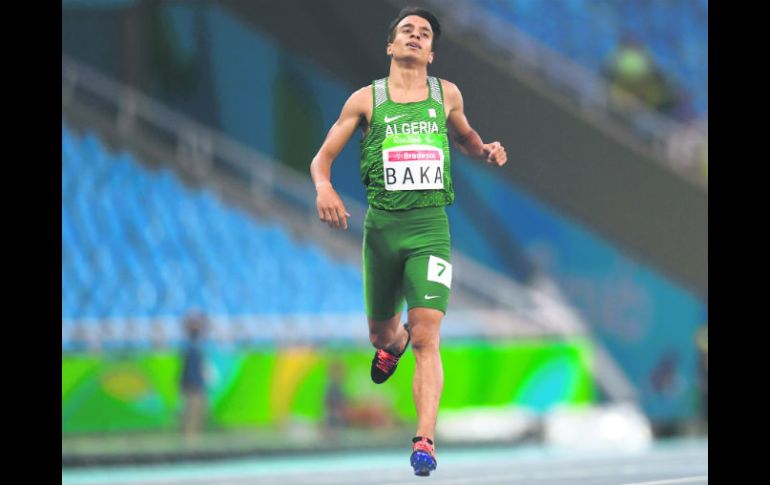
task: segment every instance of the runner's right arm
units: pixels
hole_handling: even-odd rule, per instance
[[[338,228],[348,229],[347,220],[349,216],[341,199],[334,189],[331,182],[331,167],[334,160],[339,154],[359,126],[366,126],[367,120],[367,108],[371,109],[372,98],[370,86],[360,89],[351,95],[343,107],[338,119],[330,129],[322,145],[310,165],[311,176],[315,185],[317,193],[316,203],[319,219],[333,228]]]

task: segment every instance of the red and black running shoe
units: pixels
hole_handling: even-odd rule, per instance
[[[373,382],[379,384],[385,382],[395,371],[400,358],[403,355],[407,348],[411,339],[408,324],[404,324],[404,327],[407,332],[408,338],[403,350],[397,355],[382,349],[377,349],[371,365],[371,378]]]
[[[422,437],[415,437],[413,440],[413,451],[410,458],[410,463],[414,470],[416,476],[429,476],[431,472],[435,470],[437,465],[433,441],[428,438]]]

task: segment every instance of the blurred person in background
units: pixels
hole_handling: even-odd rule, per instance
[[[471,158],[502,167],[508,159],[500,142],[484,143],[465,117],[462,96],[456,84],[428,75],[427,66],[433,62],[441,31],[437,18],[424,8],[405,7],[389,25],[385,52],[390,58],[389,75],[359,89],[350,96],[311,164],[310,170],[317,192],[318,218],[336,229],[347,229],[348,211],[330,181],[332,163],[359,127],[363,136],[360,142],[360,169],[369,204],[364,229],[363,260],[365,304],[371,341],[376,349],[371,368],[371,378],[376,383],[383,383],[394,373],[399,360],[411,341],[415,362],[413,394],[417,415],[417,434],[412,440],[411,464],[416,475],[426,476],[437,467],[434,436],[439,402],[443,387],[443,370],[439,348],[441,322],[448,306],[451,278],[449,225],[445,207],[454,201],[454,192],[450,170],[449,134],[460,151]],[[404,299],[408,307],[406,324],[400,324]]]
[[[629,33],[624,33],[617,49],[612,53],[605,66],[604,73],[610,84],[609,98],[612,105],[617,111],[628,117],[637,134],[647,139],[654,139],[662,127],[656,115],[664,115],[677,122],[673,129],[667,128],[665,144],[666,155],[676,168],[707,181],[707,134],[707,129],[703,125],[704,120],[698,119],[690,93],[667,77],[653,60],[648,50]]]
[[[666,77],[653,60],[648,50],[629,33],[624,33],[618,47],[610,56],[605,66],[604,73],[610,83],[610,101],[616,109],[637,119],[640,123],[644,123],[644,116],[645,106],[659,113],[671,116],[687,111],[683,108],[688,100]]]
[[[72,350],[76,352],[83,352],[95,349],[96,347],[92,341],[90,337],[84,324],[80,323],[75,325],[72,336],[73,346]]]
[[[192,441],[198,437],[206,417],[207,407],[204,366],[204,354],[202,346],[202,338],[208,323],[204,315],[196,311],[191,311],[184,317],[182,322],[187,339],[184,345],[182,353],[182,370],[180,384],[183,401],[182,430],[185,440]]]
[[[397,421],[388,405],[374,398],[353,399],[344,391],[343,384],[345,373],[344,364],[338,360],[334,360],[330,363],[328,376],[329,380],[325,394],[325,434],[327,438],[333,440],[337,439],[339,430],[348,427],[366,428],[371,430],[392,427]]]
[[[682,358],[678,349],[670,347],[661,353],[649,374],[649,392],[659,402],[673,402],[679,399],[686,391],[686,383],[685,378],[682,374]],[[683,433],[683,423],[675,418],[667,420],[659,420],[655,425],[655,433],[660,436],[674,436]]]
[[[348,401],[342,386],[344,375],[344,368],[342,363],[337,360],[330,362],[328,376],[329,381],[325,393],[325,433],[328,439],[336,439],[338,430],[346,426],[348,417]]]
[[[168,339],[164,328],[162,323],[158,321],[154,321],[151,325],[150,332],[150,340],[152,348],[157,349],[161,349],[165,348],[168,344]]]

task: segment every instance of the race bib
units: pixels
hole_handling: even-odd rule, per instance
[[[448,288],[451,288],[452,274],[452,265],[447,261],[437,256],[429,255],[428,272],[427,277],[428,281],[438,282],[444,285]]]
[[[395,135],[387,136],[383,142],[383,172],[385,189],[389,191],[408,190],[444,189],[444,157],[442,136],[437,134],[397,134]]]

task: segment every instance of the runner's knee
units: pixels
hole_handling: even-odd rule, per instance
[[[413,352],[418,354],[423,353],[435,353],[439,352],[440,342],[440,338],[438,334],[432,335],[419,335],[412,334],[412,338],[411,343]]]
[[[393,344],[397,339],[400,327],[400,315],[396,315],[388,320],[381,321],[369,320],[369,335],[370,341],[375,348],[383,349]]]
[[[382,330],[374,331],[370,330],[369,337],[372,344],[375,348],[382,349],[390,345],[394,338],[393,332],[388,331]]]
[[[418,324],[411,328],[411,336],[412,348],[415,353],[421,353],[438,352],[440,343],[439,325],[435,324],[432,325]]]
[[[438,352],[440,341],[440,324],[444,313],[434,309],[424,308],[417,308],[409,311],[409,321],[413,350],[416,353],[433,352]]]

